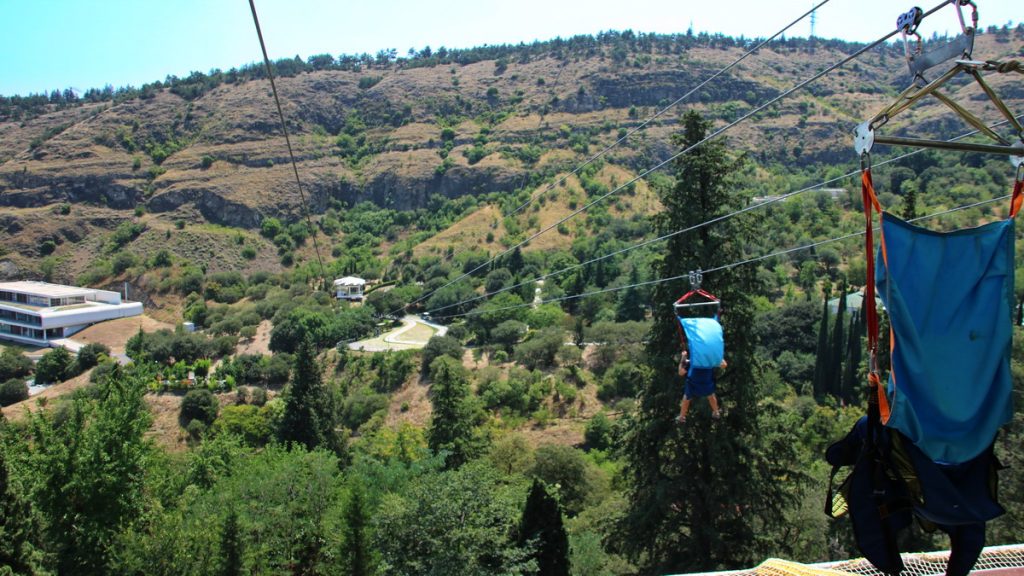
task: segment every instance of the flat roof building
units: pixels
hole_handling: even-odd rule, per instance
[[[110,291],[61,285],[32,281],[16,281],[12,282],[0,282],[0,338],[26,344],[47,346],[53,340],[67,337],[93,324],[111,319],[141,315],[143,310],[141,302],[123,302],[120,293]]]
[[[350,276],[334,280],[333,285],[336,291],[336,298],[350,300],[362,300],[364,294],[363,292],[366,280],[356,277]]]

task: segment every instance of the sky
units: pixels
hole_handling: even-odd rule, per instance
[[[427,0],[255,0],[270,58],[368,52],[395,47],[402,56],[411,48],[468,47],[490,44],[529,42],[609,30],[667,33],[693,31],[766,38],[822,0],[586,0],[445,0],[439,3]],[[247,0],[0,0],[0,95],[46,92],[70,87],[82,92],[91,87],[139,85],[172,75],[185,76],[195,70],[226,69],[261,60],[260,49]],[[911,5],[881,0],[830,0],[816,12],[816,36],[870,42],[895,29],[895,19]],[[1024,3],[1019,0],[978,0],[981,27],[1024,21]],[[921,24],[922,35],[954,33],[959,27],[954,8],[948,6]],[[807,19],[795,26],[786,36],[807,36],[811,30]],[[927,10],[939,2],[932,0],[921,6]]]

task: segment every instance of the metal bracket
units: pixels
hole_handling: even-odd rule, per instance
[[[702,272],[699,268],[695,271],[690,271],[688,275],[690,285],[693,290],[699,290],[701,286],[703,275],[702,277]]]
[[[948,43],[941,47],[926,53],[917,53],[908,55],[907,59],[910,72],[913,78],[923,77],[924,72],[934,67],[953,59],[971,59],[975,38],[975,30],[969,27],[964,34],[958,36]]]
[[[870,121],[866,121],[861,123],[856,127],[854,135],[854,147],[859,155],[869,154],[874,144],[874,131],[870,125]]]
[[[1017,168],[1017,178],[1020,179],[1024,176],[1024,139],[1011,146],[1022,151],[1022,155],[1018,156],[1011,156],[1010,159],[1011,163]]]

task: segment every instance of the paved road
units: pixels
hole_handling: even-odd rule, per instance
[[[417,316],[407,315],[402,320],[402,326],[374,338],[353,342],[348,344],[349,349],[374,352],[390,350],[422,349],[432,335],[444,335],[447,331],[447,327],[425,321]]]

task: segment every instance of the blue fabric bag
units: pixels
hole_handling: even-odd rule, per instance
[[[724,358],[724,344],[723,329],[716,318],[700,317],[694,317],[688,318],[678,317],[688,343],[690,366],[691,370],[695,368],[718,368]]]
[[[886,213],[882,214],[883,242],[875,261],[876,286],[889,314],[892,327],[892,368],[887,389],[891,414],[885,425],[900,431],[934,462],[960,464],[975,458],[991,445],[999,427],[1012,419],[1010,358],[1014,285],[1014,220],[999,221],[979,227],[944,233],[921,229]]]

